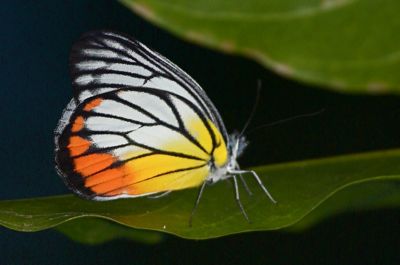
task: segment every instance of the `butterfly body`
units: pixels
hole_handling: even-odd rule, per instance
[[[66,184],[77,194],[83,197],[95,200],[110,200],[120,198],[137,197],[201,186],[243,173],[236,162],[237,157],[246,145],[243,137],[239,135],[228,136],[220,115],[201,87],[186,73],[167,59],[130,37],[109,31],[87,33],[74,46],[71,53],[71,72],[74,97],[66,107],[55,131],[56,155],[56,167]]]

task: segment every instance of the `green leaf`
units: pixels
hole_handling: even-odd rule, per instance
[[[116,239],[127,239],[144,244],[155,244],[161,242],[163,238],[162,234],[158,232],[148,231],[135,229],[112,222],[111,221],[97,218],[78,218],[58,225],[55,229],[66,235],[71,239],[78,242],[91,245],[101,244]]]
[[[254,195],[249,197],[242,188],[242,201],[252,221],[250,224],[245,221],[234,200],[234,193],[232,185],[224,181],[207,188],[205,192],[193,222],[193,226],[189,227],[188,220],[197,195],[197,189],[190,189],[172,193],[168,196],[158,199],[140,198],[101,202],[84,200],[71,195],[0,202],[0,225],[19,231],[36,231],[53,227],[70,220],[82,217],[98,217],[110,220],[132,227],[162,231],[187,238],[198,239],[203,239],[250,231],[265,230],[274,230],[290,226],[297,223],[335,193],[349,186],[370,181],[379,180],[397,184],[393,189],[399,189],[400,171],[400,150],[392,150],[369,153],[274,165],[255,168],[278,203],[273,205],[250,176],[246,176]],[[392,205],[399,206],[400,202],[398,196]],[[366,201],[371,198],[359,198]]]
[[[128,7],[149,20],[171,31],[180,37],[227,52],[245,55],[254,59],[278,73],[285,76],[347,92],[400,92],[400,76],[398,72],[400,68],[400,20],[398,16],[400,1],[394,0],[284,0],[250,0],[246,1],[204,0],[193,1],[179,0],[168,1],[160,0],[120,0]]]
[[[377,209],[390,209],[399,208],[400,196],[400,182],[395,180],[381,179],[376,179],[371,181],[361,182],[356,185],[352,185],[335,193],[334,196],[330,197],[319,206],[297,223],[287,228],[286,231],[296,232],[300,232],[310,228],[314,225],[334,215],[338,215],[343,213],[359,211],[365,211]]]

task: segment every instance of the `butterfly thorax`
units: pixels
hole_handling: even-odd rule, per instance
[[[246,147],[247,147],[248,143],[245,137],[237,133],[234,133],[229,136],[227,148],[228,156],[227,164],[226,162],[223,166],[217,166],[212,158],[209,163],[210,170],[210,174],[206,180],[210,183],[214,183],[220,180],[226,179],[232,176],[231,172],[240,169],[237,159],[243,152]]]

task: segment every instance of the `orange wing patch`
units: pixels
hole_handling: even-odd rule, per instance
[[[84,177],[86,177],[105,169],[111,165],[115,162],[116,162],[116,158],[110,154],[105,153],[95,154],[92,154],[75,158],[74,161],[75,171],[82,175]]]
[[[121,195],[123,194],[135,196],[172,190],[176,190],[199,186],[204,180],[210,171],[203,163],[205,162],[165,155],[156,154],[133,160],[120,166],[115,166],[118,158],[110,154],[104,153],[99,154],[92,154],[75,158],[74,160],[74,170],[83,177],[83,186],[98,196],[108,197]],[[179,171],[186,168],[189,170]],[[175,173],[174,169],[179,169]]]
[[[121,193],[118,189],[129,185],[135,180],[132,174],[128,175],[126,173],[123,166],[115,168],[109,169],[98,173],[91,176],[85,180],[85,187],[89,188],[97,194],[108,196],[113,196],[117,195]]]
[[[83,109],[85,111],[90,111],[94,109],[96,107],[100,105],[103,100],[102,98],[96,98],[87,103]]]
[[[209,172],[203,161],[199,161],[168,155],[154,154],[129,161],[119,167],[105,170],[89,177],[85,181],[85,187],[100,196],[115,196],[123,194],[135,196],[172,190],[176,190],[199,186],[205,179]]]
[[[98,173],[90,176],[85,179],[85,187],[89,188],[94,186],[93,190],[94,191],[98,193],[103,193],[108,191],[109,190],[105,190],[98,186],[96,188],[95,186],[101,184],[111,181],[118,178],[123,178],[125,174],[123,167],[117,167],[119,168],[114,168],[105,170]]]
[[[91,143],[87,140],[79,136],[71,136],[69,139],[69,144],[67,147],[69,150],[71,156],[76,156],[82,154],[88,150],[90,146]]]
[[[80,157],[74,158],[74,170],[81,175],[84,181],[84,186],[96,194],[102,196],[114,196],[123,193],[122,188],[131,185],[134,181],[134,173],[126,174],[125,166],[111,167],[117,160],[113,155],[105,153],[101,153],[99,154],[92,154]]]
[[[77,132],[83,129],[84,125],[84,118],[81,116],[77,116],[79,117],[76,117],[73,123],[71,130],[73,132]]]

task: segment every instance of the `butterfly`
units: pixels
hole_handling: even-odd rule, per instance
[[[193,214],[198,205],[204,189],[207,185],[221,180],[232,179],[235,187],[235,197],[244,216],[249,220],[240,201],[238,185],[238,176],[244,181],[242,174],[251,173],[270,199],[274,200],[255,172],[240,169],[237,159],[247,144],[245,138],[240,134],[228,135],[224,124],[219,113],[202,88],[186,73],[166,58],[131,37],[110,31],[97,31],[84,34],[79,41],[73,45],[70,57],[70,68],[73,90],[73,98],[64,110],[55,132],[55,155],[56,169],[68,187],[78,195],[87,199],[100,201],[147,196],[161,196],[173,191],[196,187],[200,187]]]

